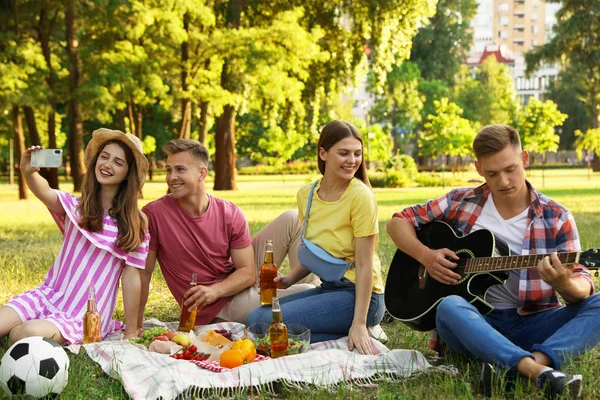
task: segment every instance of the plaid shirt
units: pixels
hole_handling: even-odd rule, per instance
[[[522,250],[522,255],[558,252],[571,252],[580,251],[580,244],[577,228],[572,214],[559,204],[536,190],[527,182],[530,191],[531,199],[526,230]],[[394,217],[404,218],[412,223],[416,228],[434,220],[441,220],[453,226],[457,232],[464,235],[469,234],[481,212],[490,192],[488,185],[484,184],[475,188],[464,188],[456,189],[439,198],[428,201],[424,204],[406,208],[400,212],[394,214]],[[518,295],[519,301],[518,313],[522,315],[533,313],[556,307],[561,305],[556,292],[552,287],[542,280],[536,268],[521,269]],[[594,288],[590,273],[583,265],[575,264],[571,278],[584,278],[590,282],[592,293]]]

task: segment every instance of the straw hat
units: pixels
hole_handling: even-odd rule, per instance
[[[143,187],[146,177],[148,169],[148,161],[143,152],[142,144],[139,138],[131,134],[126,134],[118,130],[112,130],[104,128],[100,128],[92,132],[92,137],[85,150],[85,162],[89,169],[90,168],[89,163],[93,160],[95,155],[98,153],[100,148],[108,141],[120,141],[130,148],[133,154],[136,163],[138,178],[140,185],[140,189]]]

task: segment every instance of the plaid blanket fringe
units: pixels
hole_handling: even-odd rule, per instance
[[[218,396],[232,397],[240,394],[269,393],[277,397],[276,385],[280,384],[291,388],[324,387],[334,390],[340,385],[371,386],[382,380],[394,380],[422,373],[437,372],[456,375],[456,371],[451,368],[431,367],[421,352],[410,350],[390,350],[378,341],[372,341],[378,355],[362,355],[347,350],[347,338],[314,344],[307,353],[254,363],[218,373],[199,367],[190,362],[143,350],[127,342],[120,341],[120,335],[114,335],[105,341],[82,346],[93,361],[97,362],[105,373],[121,382],[127,393],[134,399],[145,399]],[[196,328],[196,333],[210,329],[229,329],[234,339],[242,338],[244,326],[236,323],[221,323]],[[160,325],[176,330],[176,323],[165,323],[155,320],[145,322],[145,327]],[[71,351],[78,352],[80,346],[70,346]]]

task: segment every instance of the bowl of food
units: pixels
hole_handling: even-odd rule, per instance
[[[303,353],[307,351],[310,345],[310,330],[300,324],[294,323],[289,325],[288,326],[288,355],[291,355]],[[246,327],[245,332],[246,337],[254,342],[257,353],[266,356],[270,356],[270,352],[271,348],[270,344],[269,329],[270,324],[261,322]]]
[[[290,355],[303,353],[309,350],[310,344],[311,333],[310,329],[300,324],[296,323],[291,323],[293,324],[288,325],[288,354]]]

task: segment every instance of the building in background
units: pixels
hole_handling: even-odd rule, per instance
[[[530,77],[525,76],[525,53],[536,46],[545,44],[552,33],[552,28],[556,22],[555,14],[561,6],[560,4],[548,4],[543,0],[477,0],[478,8],[477,13],[471,24],[473,31],[473,43],[467,58],[467,64],[471,66],[479,65],[486,58],[492,55],[496,56],[497,60],[507,65],[513,76],[516,91],[521,104],[526,104],[531,96],[542,101],[551,81],[555,79],[559,70],[553,65],[548,65],[541,68]]]

